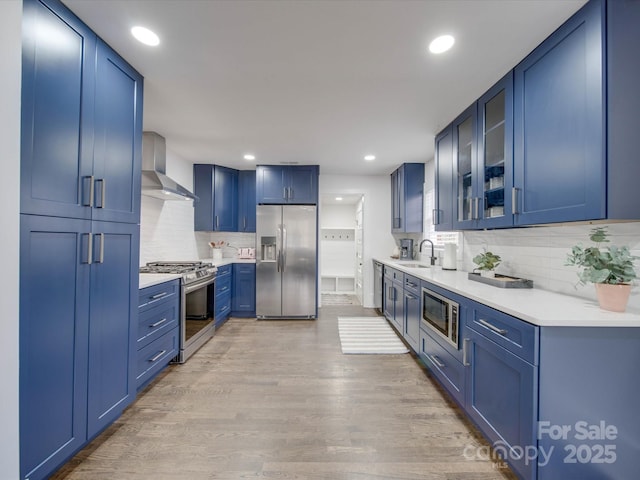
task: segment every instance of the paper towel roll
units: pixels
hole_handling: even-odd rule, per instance
[[[444,253],[442,265],[443,270],[457,270],[457,245],[452,243],[444,244]]]

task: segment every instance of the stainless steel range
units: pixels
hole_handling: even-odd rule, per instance
[[[199,261],[151,262],[140,268],[140,273],[150,273],[177,274],[181,275],[180,332],[180,354],[172,361],[176,363],[183,363],[197,350],[213,336],[215,327],[214,316],[214,284],[216,276],[217,268],[210,263],[204,263]]]

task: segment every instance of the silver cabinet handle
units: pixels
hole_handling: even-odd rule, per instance
[[[432,209],[432,224],[434,225],[439,224],[438,218],[437,211],[436,209]]]
[[[474,197],[474,210],[473,219],[478,220],[479,218],[479,206],[480,198],[478,197]]]
[[[287,196],[288,191],[287,187],[283,187],[283,199],[287,200],[288,197]]]
[[[154,300],[157,299],[161,298],[169,294],[166,292],[162,292],[157,294],[156,294],[150,297],[150,298]]]
[[[468,360],[468,345],[470,341],[470,339],[469,338],[465,338],[464,340],[463,338],[463,366],[470,366],[470,364]]]
[[[215,215],[215,229],[217,230],[219,227],[219,216],[217,215]]]
[[[91,233],[87,233],[88,244],[87,249],[87,259],[86,264],[90,265],[92,264],[93,254],[93,240],[92,235]]]
[[[518,188],[514,187],[512,189],[512,214],[518,214],[517,202],[518,196]]]
[[[479,319],[478,322],[479,323],[487,328],[500,335],[504,336],[507,334],[507,330],[501,329],[488,322],[483,319]]]
[[[94,191],[95,180],[93,175],[89,176],[82,177],[85,179],[83,180],[89,180],[89,187],[88,204],[86,200],[86,195],[84,195],[85,199],[83,199],[83,206],[93,207]]]
[[[100,245],[99,249],[98,260],[95,262],[100,264],[105,262],[104,261],[105,235],[104,233],[100,233],[95,235],[100,237]]]
[[[148,360],[151,362],[155,362],[161,358],[166,352],[166,350],[163,350],[150,359]]]
[[[166,322],[167,320],[166,316],[165,318],[164,318],[157,322],[149,325],[149,328],[153,328],[157,327],[162,324]]]
[[[105,206],[106,192],[106,179],[102,178],[103,179],[96,179],[95,182],[96,183],[100,182],[101,186],[100,197],[100,204],[98,205],[96,201],[96,208],[104,208]]]
[[[439,368],[444,368],[445,366],[445,364],[444,364],[439,361],[437,356],[433,355],[429,355],[430,360]]]

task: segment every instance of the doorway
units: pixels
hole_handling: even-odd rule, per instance
[[[337,194],[323,194],[320,200],[320,259],[319,263],[320,271],[320,286],[321,294],[320,305],[363,305],[363,220],[364,198],[363,194]]]

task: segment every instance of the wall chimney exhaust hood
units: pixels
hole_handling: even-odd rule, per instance
[[[141,187],[143,195],[150,196],[164,200],[197,200],[196,196],[166,175],[166,143],[165,138],[155,132],[143,132],[142,157],[142,182]]]

